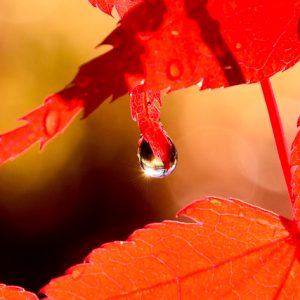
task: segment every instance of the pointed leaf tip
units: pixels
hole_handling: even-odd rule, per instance
[[[108,0],[109,1],[103,0],[89,0],[90,3],[95,7],[97,7],[105,13],[109,15],[111,15],[112,10],[114,5],[113,2],[114,1]]]

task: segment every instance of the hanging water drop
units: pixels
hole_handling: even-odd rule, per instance
[[[154,156],[153,152],[148,142],[143,138],[139,145],[138,152],[138,157],[140,165],[145,174],[151,177],[157,178],[161,178],[165,177],[169,175],[173,172],[176,167],[178,157],[176,148],[172,141],[168,138],[171,144],[171,149],[169,159],[169,168],[167,169],[164,164],[160,158]]]

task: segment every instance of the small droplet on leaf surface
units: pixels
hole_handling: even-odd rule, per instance
[[[169,156],[169,168],[166,168],[162,161],[159,157],[155,157],[149,143],[143,138],[142,139],[139,145],[138,152],[138,157],[140,165],[145,174],[150,177],[157,178],[162,178],[170,175],[175,169],[177,164],[178,156],[176,148],[173,142],[169,139],[171,146],[171,150]]]
[[[172,80],[175,80],[179,78],[182,74],[182,66],[180,62],[176,60],[175,61],[171,61],[168,66],[167,73],[168,77]]]
[[[55,111],[49,111],[49,112],[45,114],[44,124],[44,128],[45,132],[48,136],[52,136],[56,134],[59,128],[60,123],[60,119],[59,114]]]
[[[81,269],[76,269],[74,270],[73,270],[71,274],[73,279],[75,279],[73,280],[79,279],[83,272]]]
[[[238,44],[237,42],[235,46],[236,48],[238,50],[242,48],[242,44],[238,42]]]

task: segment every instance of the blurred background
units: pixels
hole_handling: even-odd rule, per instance
[[[290,213],[289,203],[260,86],[252,85],[200,92],[194,87],[165,96],[162,111],[162,120],[179,153],[178,167],[169,178],[158,180],[146,178],[140,171],[136,155],[139,132],[136,124],[131,120],[128,96],[124,97],[111,104],[106,102],[84,121],[77,118],[65,132],[48,145],[41,154],[37,146],[16,160],[0,167],[0,282],[22,286],[36,292],[52,278],[61,275],[71,266],[82,261],[92,249],[106,242],[126,239],[130,233],[148,223],[174,218],[176,211],[193,200],[209,195],[238,198],[274,211],[288,217]],[[61,89],[73,78],[79,66],[104,51],[93,48],[116,27],[117,21],[101,13],[90,5],[87,0],[53,0],[49,1],[31,0],[0,0],[0,89],[1,93],[0,112],[0,133],[21,125],[15,120],[41,104],[45,96]],[[300,64],[293,68],[272,78],[289,144],[297,132],[296,124],[300,111],[299,107],[300,91],[299,86]]]

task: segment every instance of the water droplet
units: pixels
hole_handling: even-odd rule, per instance
[[[179,34],[180,33],[176,30],[171,30],[171,34],[174,36],[178,36]]]
[[[236,43],[236,45],[235,46],[237,50],[241,49],[242,48],[242,44],[240,43]]]
[[[170,62],[167,69],[167,73],[168,75],[171,80],[175,80],[177,79],[181,76],[182,72],[182,68],[181,63],[177,60]]]
[[[44,121],[44,128],[45,132],[48,136],[52,136],[57,133],[58,129],[59,131],[60,120],[59,113],[55,111],[50,111],[46,113]]]
[[[75,269],[73,270],[71,276],[72,274],[72,278],[76,280],[77,279],[79,279],[83,272],[83,270],[81,269]]]
[[[170,161],[170,165],[168,169],[166,169],[163,163],[160,158],[156,157],[155,157],[149,144],[143,137],[142,140],[139,145],[138,152],[138,157],[140,165],[145,174],[151,177],[158,178],[162,178],[167,176],[171,174],[174,170],[176,166],[178,157],[176,148],[172,141],[168,138],[171,144],[171,151],[169,159]]]
[[[209,202],[215,205],[216,206],[222,206],[222,202],[218,199],[213,199]]]

